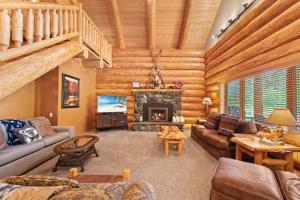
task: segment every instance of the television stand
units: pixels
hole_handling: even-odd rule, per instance
[[[127,113],[121,112],[108,112],[106,113],[97,113],[96,116],[96,129],[113,128],[119,128],[128,129]]]

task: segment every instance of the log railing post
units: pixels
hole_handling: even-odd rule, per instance
[[[33,11],[32,9],[28,9],[26,13],[26,16],[24,22],[25,20],[25,34],[26,44],[30,44],[33,43],[34,24],[34,16]]]
[[[69,31],[72,33],[74,30],[74,18],[73,13],[71,10],[69,13]]]
[[[58,15],[56,9],[55,9],[51,11],[51,23],[52,21],[51,26],[51,31],[50,31],[53,38],[56,38],[58,33],[58,23],[59,25],[58,19]]]
[[[69,33],[69,15],[67,10],[64,10],[63,13],[63,33],[65,34]]]
[[[4,10],[0,10],[0,51],[6,51],[8,49],[10,42],[10,16],[8,14],[8,10],[6,9],[2,9]]]
[[[35,22],[34,35],[34,39],[37,43],[38,42],[42,41],[43,35],[43,25],[44,23],[42,11],[41,9],[37,9],[35,12]]]
[[[59,23],[58,22],[59,26],[58,31],[59,36],[62,36],[63,34],[63,28],[64,30],[63,25],[63,10],[61,9],[60,8],[58,16],[59,20],[58,19]]]
[[[14,11],[13,9],[12,22],[12,40],[14,43],[15,47],[21,47],[21,46],[23,42],[23,14],[21,10],[22,9],[15,9]]]
[[[46,9],[44,15],[44,38],[47,40],[51,39],[50,38],[50,14],[49,9]]]

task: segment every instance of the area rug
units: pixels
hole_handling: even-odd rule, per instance
[[[131,182],[135,180],[144,180],[150,182],[154,186],[158,200],[204,200],[209,199],[211,184],[211,180],[217,161],[194,141],[191,137],[184,142],[183,149],[183,155],[178,158],[176,150],[170,150],[168,157],[164,156],[164,151],[162,142],[158,140],[155,133],[149,133],[113,130],[111,131],[96,132],[100,139],[96,146],[100,156],[91,158],[86,162],[84,174],[105,174],[114,175],[121,174],[124,168],[129,168],[131,172]],[[56,176],[67,177],[68,173],[68,168],[59,167],[57,172],[51,172],[57,160],[57,156],[29,172],[29,174],[51,175]]]

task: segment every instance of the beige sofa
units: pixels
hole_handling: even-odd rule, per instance
[[[57,155],[53,152],[53,148],[59,143],[69,138],[74,136],[75,132],[74,127],[68,126],[51,126],[55,133],[48,136],[43,137],[43,138],[30,144],[23,144],[10,147],[4,145],[0,145],[0,178],[15,175],[20,175],[32,169],[38,165]],[[7,140],[7,133],[5,128],[0,122],[0,140],[1,144],[6,144]]]

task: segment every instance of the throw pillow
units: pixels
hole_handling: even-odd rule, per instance
[[[239,123],[237,130],[237,133],[248,134],[253,134],[257,133],[257,129],[255,123],[251,121],[240,120]]]
[[[32,125],[38,132],[42,137],[56,133],[52,130],[51,124],[48,118],[44,117],[36,117],[38,118],[30,119],[29,121],[30,125]]]
[[[208,118],[204,123],[203,125],[208,129],[217,129],[220,121],[221,117],[219,114],[215,113],[211,113],[208,117]]]
[[[238,117],[228,115],[224,114],[222,114],[221,119],[219,126],[218,131],[219,134],[227,136],[231,136],[236,130],[238,125],[239,119]]]
[[[27,186],[68,186],[72,187],[77,188],[79,187],[79,183],[76,180],[63,178],[50,176],[29,175],[23,175],[25,176],[12,176],[4,178],[0,180],[1,183],[5,183],[14,185]]]
[[[9,146],[13,146],[16,145],[21,144],[21,141],[13,134],[13,130],[16,128],[22,128],[26,126],[28,124],[25,121],[9,119],[5,120],[0,120],[0,124],[1,123],[5,126],[7,133],[7,143]]]
[[[14,135],[24,144],[28,144],[33,142],[37,140],[42,138],[39,134],[32,126],[28,125],[22,128],[15,128],[13,131]]]
[[[131,183],[126,189],[123,196],[123,200],[139,200],[143,199],[152,200],[156,199],[156,198],[153,186],[149,183],[141,181],[139,182]]]

